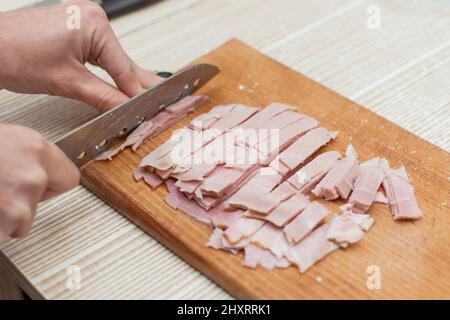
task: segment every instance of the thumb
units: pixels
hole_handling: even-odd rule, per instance
[[[73,82],[69,86],[65,95],[66,97],[84,102],[96,108],[101,112],[107,111],[129,99],[129,97],[113,86],[99,78],[84,67],[80,74],[82,75],[77,76]]]

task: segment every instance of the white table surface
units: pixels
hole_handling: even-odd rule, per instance
[[[238,38],[277,60],[314,79],[445,150],[450,151],[450,3],[446,0],[315,0],[165,0],[113,20],[112,25],[126,51],[141,65],[150,69],[175,70],[215,48],[230,38]],[[25,239],[11,241],[2,247],[0,254],[0,265],[34,298],[63,299],[231,299],[227,293],[188,265],[80,185],[74,190],[41,205],[31,234]],[[39,131],[52,141],[95,116],[96,112],[81,103],[56,97],[20,95],[1,90],[0,95],[0,122],[28,126]],[[380,29],[367,28],[368,8],[374,5],[380,10]],[[11,10],[33,1],[0,0],[0,10]],[[71,285],[74,278],[73,265],[80,270],[80,287]]]

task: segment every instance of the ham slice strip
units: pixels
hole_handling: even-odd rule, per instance
[[[247,121],[241,125],[242,130],[252,129],[265,128],[264,124],[269,120],[283,112],[290,110],[294,110],[296,108],[285,104],[277,103],[271,103],[266,107],[262,109]]]
[[[228,105],[219,105],[214,107],[207,113],[202,114],[192,120],[190,126],[192,129],[203,130],[210,129],[214,123],[215,123],[220,119],[227,115],[231,114],[232,111],[235,106],[233,103]]]
[[[271,136],[284,128],[289,127],[292,123],[297,122],[305,117],[305,116],[297,112],[290,110],[281,113],[275,116],[263,123],[262,123],[254,128],[249,128],[249,130],[254,129],[265,129],[258,132],[261,133],[256,135],[258,139],[252,139],[248,141],[246,145],[253,147],[263,143],[264,141],[269,140]]]
[[[160,133],[185,117],[188,113],[192,112],[209,101],[208,97],[204,96],[188,96],[172,105],[167,107],[164,111],[160,112],[150,120],[144,122],[130,134],[122,144],[116,148],[108,150],[95,159],[97,160],[109,160],[127,147],[131,146],[133,151],[136,151],[144,142]]]
[[[260,197],[259,201],[254,201],[247,203],[248,214],[255,217],[260,218],[264,218],[268,214],[283,201],[293,196],[297,192],[288,182],[284,182],[278,186],[271,192],[262,197]]]
[[[355,159],[350,157],[346,157],[337,161],[335,164],[320,182],[316,186],[311,192],[318,197],[321,197],[327,200],[337,199],[339,197],[347,199],[353,187],[353,183],[360,173],[359,165]]]
[[[259,110],[257,108],[245,106],[240,104],[235,104],[232,108],[229,113],[222,117],[212,124],[211,128],[222,133],[231,129],[241,124],[248,119]]]
[[[305,134],[291,145],[279,155],[279,161],[282,163],[292,171],[293,171],[299,166],[308,158],[313,154],[321,147],[327,144],[331,140],[336,138],[338,132],[330,132],[323,128],[316,128],[311,130]]]
[[[277,172],[269,168],[270,169],[261,169],[240,189],[228,199],[225,207],[229,209],[234,208],[239,208],[248,209],[249,205],[251,206],[261,200],[261,195],[265,195],[271,192],[281,180],[282,178]]]
[[[318,202],[314,200],[301,214],[297,215],[295,219],[285,226],[283,230],[288,240],[293,243],[297,243],[303,239],[312,232],[312,230],[325,220],[329,212],[329,210]]]
[[[286,268],[289,266],[289,262],[284,258],[279,258],[275,257],[272,253],[267,250],[262,249],[254,245],[250,244],[245,247],[245,252],[244,265],[249,268],[256,268],[258,265],[268,270],[272,270],[275,268]]]
[[[340,158],[340,153],[336,151],[331,151],[320,154],[316,157],[307,164],[288,179],[288,182],[296,188],[300,192],[306,195],[313,189],[326,174],[336,162]]]
[[[288,252],[287,255],[288,260],[297,266],[300,272],[303,273],[317,262],[324,258],[324,257],[338,249],[340,247],[333,242],[326,239],[327,233],[330,227],[330,223],[326,223],[318,228],[303,240],[296,245],[291,247]]]
[[[410,183],[404,166],[402,166],[397,169],[387,169],[386,177],[383,181],[383,186],[390,204],[392,213],[394,220],[398,220],[402,219],[413,220],[418,219],[422,216],[422,212],[418,206],[417,201],[414,195],[414,188]]]
[[[360,165],[360,172],[354,184],[354,189],[349,199],[349,204],[352,211],[359,213],[363,213],[367,211],[374,201],[378,190],[385,176],[385,169],[388,165],[387,160],[383,158],[374,158]]]
[[[317,127],[318,123],[316,119],[309,117],[303,116],[302,118],[278,130],[278,136],[273,137],[273,135],[266,139],[259,142],[255,147],[260,154],[262,164],[263,163],[268,163],[273,160],[275,156],[284,150],[294,142],[294,141],[307,132]]]
[[[285,201],[281,202],[270,214],[266,216],[260,218],[269,222],[278,227],[282,227],[292,220],[295,217],[299,214],[307,207],[312,203],[302,194],[296,194],[290,198]]]

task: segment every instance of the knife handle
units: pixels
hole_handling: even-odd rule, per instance
[[[155,0],[101,0],[103,1],[98,1],[105,11],[109,18],[110,17],[124,13],[138,6],[143,5],[150,2],[152,2]]]

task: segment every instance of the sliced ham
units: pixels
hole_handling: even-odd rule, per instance
[[[326,174],[336,162],[340,158],[340,153],[336,151],[330,151],[321,154],[316,157],[290,177],[288,181],[292,185],[300,192],[306,195],[313,189]]]
[[[165,181],[159,177],[159,176],[152,172],[147,171],[144,167],[139,167],[134,170],[133,175],[133,179],[134,177],[135,181],[139,181],[142,179],[148,185],[153,189],[155,189],[162,185]]]
[[[188,128],[181,128],[174,133],[171,138],[167,140],[144,158],[138,167],[144,167],[152,169],[152,170],[157,169],[162,171],[171,169],[176,161],[179,159],[190,155],[192,150],[195,133],[194,131]]]
[[[287,268],[289,265],[289,263],[284,257],[280,258],[275,257],[272,253],[267,250],[262,249],[254,245],[250,244],[245,247],[245,252],[244,265],[249,268],[256,268],[258,265],[268,270],[272,270],[275,268]]]
[[[361,240],[363,236],[363,232],[359,226],[348,216],[337,216],[330,221],[330,226],[328,230],[326,235],[326,239],[334,242],[340,246],[345,248],[350,244],[354,244]]]
[[[387,160],[383,158],[374,158],[360,165],[360,172],[355,181],[353,191],[348,202],[351,206],[351,210],[358,213],[363,213],[367,211],[375,200],[376,195],[381,184],[385,176],[385,168],[387,165]]]
[[[219,119],[211,125],[211,129],[217,130],[220,132],[224,132],[230,130],[235,127],[243,123],[258,111],[258,108],[250,107],[236,103],[229,113]]]
[[[268,163],[273,160],[274,157],[280,153],[280,159],[285,155],[284,150],[300,137],[309,131],[317,127],[318,123],[316,119],[309,117],[304,116],[298,120],[278,130],[278,135],[272,136],[265,140],[259,142],[255,147],[260,154],[261,162]],[[282,163],[285,165],[290,168],[286,163]]]
[[[344,211],[342,214],[333,218],[330,223],[330,227],[327,232],[326,239],[334,242],[340,246],[344,248],[351,244],[355,244],[361,240],[363,236],[363,231],[368,231],[372,226],[374,222],[373,218],[366,214],[356,214],[352,212],[348,211]]]
[[[386,196],[384,192],[380,191],[377,191],[376,195],[375,196],[374,202],[382,203],[385,204],[389,204],[389,201]]]
[[[289,223],[285,226],[283,230],[288,240],[293,243],[297,243],[306,237],[310,233],[320,224],[324,221],[328,214],[329,210],[318,202],[314,200],[310,205],[303,210],[303,212],[298,215]]]
[[[246,215],[266,220],[267,215],[272,213],[278,206],[281,202],[286,200],[290,198],[296,194],[296,190],[287,182],[284,182],[269,193],[261,197],[259,201],[253,201],[252,203],[248,203],[247,206],[248,211],[247,211]]]
[[[212,232],[210,237],[207,243],[207,246],[215,249],[219,249],[227,251],[233,254],[237,254],[241,249],[239,248],[227,247],[223,242],[223,235],[224,231],[222,229],[216,228],[212,230]]]
[[[252,243],[260,248],[268,250],[278,258],[282,258],[287,252],[290,246],[281,228],[279,228],[269,223],[267,223],[263,226],[251,236],[250,241]]]
[[[248,218],[246,217],[242,217],[237,221],[226,229],[224,233],[224,237],[226,238],[229,243],[233,244],[238,242],[243,239],[248,238],[252,235],[265,224],[265,222],[257,219]]]
[[[297,112],[290,110],[281,113],[273,117],[254,129],[260,129],[259,133],[261,133],[259,136],[257,135],[257,139],[253,139],[246,144],[252,148],[270,138],[272,134],[278,132],[284,128],[289,127],[293,123],[298,121],[305,117],[305,116]],[[257,134],[258,132],[259,131],[255,130]]]
[[[367,214],[360,214],[354,213],[350,211],[343,211],[341,215],[341,217],[346,217],[350,219],[361,228],[361,230],[368,232],[374,223],[374,219],[369,215]]]
[[[203,130],[210,129],[214,123],[225,116],[230,114],[235,106],[233,103],[228,105],[219,105],[214,107],[207,113],[202,114],[198,116],[192,120],[190,126],[192,129]]]
[[[223,203],[208,211],[213,227],[223,229],[225,229],[232,225],[240,219],[244,214],[244,210],[227,211],[224,209],[224,205]]]
[[[286,111],[293,110],[296,108],[285,104],[277,103],[272,103],[267,106],[258,112],[252,117],[240,126],[243,130],[265,128],[264,124],[272,118]]]
[[[199,206],[196,202],[192,201],[185,197],[183,193],[181,193],[175,185],[173,180],[171,179],[166,181],[166,185],[169,192],[164,200],[168,205],[174,209],[177,209],[181,211],[199,221],[210,226],[211,222],[211,218],[208,212]]]
[[[293,196],[297,192],[288,182],[284,182],[274,189],[274,190],[260,198],[259,201],[254,201],[247,203],[248,212],[251,216],[255,216],[261,218],[268,215],[275,208],[283,201]]]
[[[261,218],[279,227],[283,227],[285,225],[289,222],[299,214],[307,207],[312,203],[303,195],[301,194],[297,194],[282,202],[273,210],[266,216],[262,216]]]
[[[330,132],[323,128],[317,128],[318,122],[314,119],[296,112],[292,106],[274,103],[261,110],[236,104],[218,106],[193,120],[189,127],[183,128],[170,140],[166,142],[145,157],[133,174],[136,180],[143,180],[154,189],[165,181],[169,192],[165,199],[167,204],[208,225],[213,230],[207,246],[235,254],[244,251],[244,265],[250,268],[262,267],[266,269],[285,268],[294,263],[302,273],[330,253],[341,247],[346,247],[361,240],[363,233],[372,227],[374,219],[365,213],[374,201],[389,201],[395,219],[415,219],[421,215],[404,169],[391,170],[384,158],[375,158],[359,165],[357,152],[350,144],[343,159],[337,151],[324,152],[307,163],[317,151],[337,136],[337,132]],[[342,213],[325,223],[329,210],[317,201],[311,202],[306,195],[311,191],[317,196],[327,199],[348,198],[352,190],[348,203],[341,207]],[[260,137],[251,130],[267,129]],[[386,200],[379,190],[381,182],[386,193]],[[167,110],[176,113],[180,105]],[[151,129],[143,127],[143,131],[147,132]]]
[[[214,198],[223,199],[237,191],[242,184],[254,175],[255,171],[261,166],[261,162],[256,164],[242,165],[234,167],[231,165],[219,165],[203,180],[199,186],[195,188],[194,197],[197,202],[203,207],[207,209],[212,207],[218,203],[220,203],[220,200],[215,201]],[[302,116],[303,118],[297,122],[301,122],[301,126],[297,127],[298,131],[292,130],[290,132],[289,139],[303,133],[308,130],[317,125],[317,122],[311,118]],[[227,115],[211,126],[213,127],[219,126],[219,122],[227,118]],[[282,144],[282,148],[288,147],[283,139]],[[245,126],[247,122],[253,120],[251,118],[239,126]],[[202,196],[198,198],[200,191]],[[188,188],[183,188],[184,192]],[[194,188],[191,184],[191,190]],[[306,124],[301,121],[305,120]],[[285,112],[293,112],[288,110]],[[285,140],[289,143],[293,142]],[[276,119],[276,116],[271,119]]]
[[[314,230],[311,234],[294,246],[290,248],[287,254],[288,260],[297,266],[300,272],[303,273],[326,256],[339,248],[339,246],[333,242],[326,239],[327,233],[331,223],[327,223]]]
[[[388,169],[386,173],[386,177],[383,181],[383,186],[390,204],[392,214],[394,219],[398,220],[402,219],[411,220],[419,219],[423,214],[418,206],[417,201],[414,195],[414,189],[410,182],[404,166],[402,166],[397,169]]]
[[[347,199],[353,187],[354,182],[360,172],[360,167],[357,161],[351,157],[346,157],[337,161],[324,177],[316,186],[312,191],[315,196],[325,198],[323,199],[330,200],[337,199],[339,196],[343,199]]]
[[[155,136],[179,121],[189,113],[194,111],[201,106],[205,104],[210,100],[205,96],[187,96],[174,104],[167,107],[164,111],[160,112],[150,120],[144,122],[130,134],[122,144],[116,148],[108,150],[95,159],[98,160],[109,160],[127,147],[132,146],[132,150],[135,151],[146,141]]]
[[[323,128],[316,128],[311,130],[305,134],[296,141],[285,150],[280,153],[279,157],[279,161],[289,168],[292,171],[296,169],[299,166],[308,158],[312,155],[319,149],[337,136],[337,132],[330,132]]]
[[[261,195],[265,195],[271,192],[280,182],[282,178],[276,171],[269,169],[259,169],[257,173],[244,185],[232,196],[227,200],[226,207],[229,208],[242,208],[247,209],[249,205],[256,203],[261,200]]]

